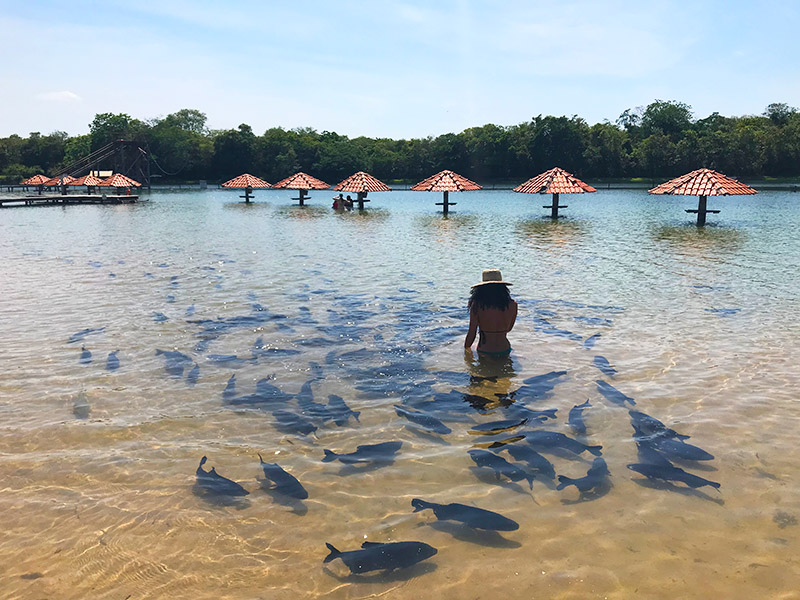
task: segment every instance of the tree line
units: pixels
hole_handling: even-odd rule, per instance
[[[51,175],[117,138],[136,141],[153,159],[152,172],[161,176],[161,183],[206,180],[218,183],[247,171],[273,183],[300,170],[333,184],[359,170],[367,171],[386,182],[416,182],[443,169],[450,169],[479,182],[521,182],[556,165],[586,180],[641,178],[660,181],[705,166],[739,178],[800,176],[800,112],[785,103],[771,103],[760,116],[727,117],[716,113],[696,120],[689,105],[681,102],[657,100],[647,106],[625,110],[614,123],[607,121],[591,125],[578,116],[536,116],[527,122],[509,126],[489,124],[439,136],[404,140],[348,136],[307,128],[285,129],[275,126],[258,135],[246,123],[229,130],[209,130],[205,113],[185,108],[165,117],[144,121],[122,114],[96,114],[87,134],[71,137],[59,131],[46,135],[34,131],[26,139],[16,134],[0,139],[0,178],[6,183],[14,183],[39,172]]]

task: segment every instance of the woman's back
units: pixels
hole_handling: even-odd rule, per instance
[[[499,270],[484,270],[483,275],[483,281],[473,286],[469,303],[470,319],[470,324],[464,348],[470,348],[477,334],[480,333],[477,350],[481,352],[496,354],[507,354],[511,350],[506,334],[513,328],[517,314],[517,304],[510,296],[508,289],[509,283],[502,280]]]

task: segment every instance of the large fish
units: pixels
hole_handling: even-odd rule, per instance
[[[558,476],[559,483],[556,489],[561,490],[570,485],[574,485],[582,494],[586,493],[603,485],[610,474],[605,460],[601,457],[596,457],[593,462],[587,473],[587,475],[581,478],[571,478],[561,475]]]
[[[690,438],[690,436],[680,434],[669,428],[663,423],[657,419],[639,411],[631,410],[629,412],[631,423],[635,430],[638,436],[651,436],[673,438],[677,438],[681,440],[685,440]]]
[[[632,405],[636,404],[634,399],[624,394],[614,387],[602,380],[596,380],[598,391],[607,399],[613,403],[620,406],[625,406],[626,401]]]
[[[106,365],[106,369],[110,371],[117,370],[120,366],[120,362],[117,354],[120,350],[116,350],[110,353],[109,353],[107,358]]]
[[[509,444],[503,447],[514,459],[521,462],[525,462],[535,475],[540,475],[550,480],[555,479],[556,476],[553,464],[543,456],[528,446],[524,445]]]
[[[282,468],[276,463],[265,463],[259,453],[260,463],[265,476],[270,481],[274,484],[273,490],[287,496],[301,500],[308,498],[308,492],[296,478]]]
[[[411,409],[398,405],[394,405],[395,411],[397,415],[405,418],[421,427],[427,431],[443,435],[451,433],[452,430],[435,417],[425,412]]]
[[[323,450],[325,455],[322,462],[330,462],[336,460],[346,464],[350,464],[374,462],[377,463],[393,461],[396,454],[402,446],[402,441],[391,441],[375,444],[363,445],[359,445],[354,452],[347,454],[337,454],[327,449]]]
[[[601,337],[601,333],[596,333],[591,336],[585,339],[583,343],[584,347],[588,350],[593,348],[597,340]]]
[[[323,424],[328,421],[334,419],[334,416],[326,405],[315,402],[311,385],[313,379],[306,382],[302,385],[301,390],[296,396],[297,401],[300,408],[304,415],[311,418],[319,421]]]
[[[328,396],[328,410],[333,416],[334,421],[338,427],[345,426],[351,416],[358,422],[359,421],[360,411],[353,411],[340,396],[332,394]]]
[[[353,551],[340,551],[331,544],[325,543],[330,552],[323,562],[327,563],[339,557],[352,573],[356,574],[379,570],[388,571],[409,567],[433,556],[437,553],[437,549],[425,543],[413,541],[386,543],[363,542],[361,549]]]
[[[479,467],[492,469],[498,481],[501,475],[506,477],[510,480],[515,482],[523,480],[528,481],[530,489],[532,488],[534,477],[526,471],[491,452],[480,449],[472,449],[467,452],[475,464]]]
[[[229,401],[233,399],[236,394],[236,376],[234,373],[229,379],[224,390],[222,394],[223,401]]]
[[[80,364],[87,365],[92,362],[92,353],[82,345],[79,361]]]
[[[685,484],[691,488],[696,488],[708,485],[718,490],[721,486],[719,483],[711,481],[687,472],[680,468],[667,464],[635,463],[626,465],[628,468],[652,480],[661,480],[667,482],[677,481]]]
[[[704,461],[713,460],[714,456],[703,449],[676,438],[654,437],[639,440],[643,442],[649,443],[662,454],[671,459],[695,461]]]
[[[526,434],[526,441],[532,448],[540,450],[552,448],[562,448],[575,454],[580,454],[586,450],[597,457],[601,455],[602,446],[598,445],[590,446],[567,436],[561,433],[548,431],[531,431]]]
[[[200,370],[199,365],[195,363],[193,367],[189,372],[186,380],[188,385],[192,386],[196,385],[200,374]]]
[[[513,531],[519,528],[519,523],[495,512],[457,503],[439,504],[414,498],[411,502],[415,512],[431,508],[438,520],[449,520],[461,522],[475,529],[494,531]]]
[[[216,472],[213,466],[210,471],[205,471],[202,467],[207,461],[207,457],[203,455],[196,472],[196,481],[198,486],[208,493],[217,495],[232,496],[245,496],[249,494],[241,485],[227,478],[220,475]]]
[[[209,354],[206,358],[208,360],[225,367],[234,368],[240,368],[245,365],[257,362],[258,358],[255,356],[248,358],[243,358],[236,355],[218,354]]]
[[[582,404],[573,406],[573,407],[569,412],[568,423],[570,427],[576,434],[581,435],[586,434],[586,428],[583,417],[583,410],[588,407],[592,407],[588,400]]]
[[[68,338],[67,343],[71,344],[76,342],[81,341],[88,335],[99,333],[101,333],[105,330],[105,326],[101,328],[89,328],[85,329],[73,334]]]

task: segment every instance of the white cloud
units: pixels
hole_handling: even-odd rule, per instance
[[[75,93],[67,90],[62,91],[57,91],[42,93],[36,95],[37,99],[49,102],[79,102],[83,99]]]

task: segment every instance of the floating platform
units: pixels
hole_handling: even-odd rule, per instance
[[[57,195],[45,195],[23,196],[0,198],[0,207],[13,206],[47,206],[91,204],[130,204],[138,202],[139,196],[135,195],[68,194],[64,195],[59,194]]]

